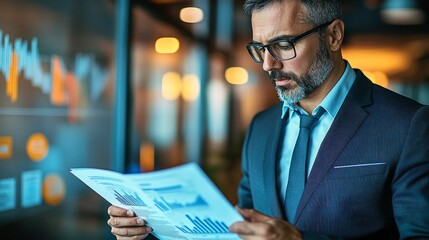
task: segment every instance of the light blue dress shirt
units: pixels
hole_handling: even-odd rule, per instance
[[[334,119],[345,99],[355,80],[356,76],[355,72],[350,66],[348,62],[346,62],[346,67],[343,74],[337,83],[333,88],[317,107],[313,111],[312,115],[316,115],[320,108],[327,110],[314,125],[310,136],[309,145],[308,174],[310,174],[313,165],[318,151],[322,142],[334,120]],[[277,169],[277,179],[279,188],[278,190],[283,203],[285,200],[286,190],[289,176],[289,172],[293,150],[298,137],[299,129],[299,115],[294,111],[299,111],[303,114],[308,114],[296,104],[291,105],[284,102],[282,110],[282,120],[286,114],[289,114],[285,127],[285,134],[282,147],[279,166]]]

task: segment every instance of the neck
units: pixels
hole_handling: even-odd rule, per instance
[[[314,110],[323,100],[328,94],[339,80],[344,72],[345,70],[345,62],[342,58],[341,61],[337,61],[327,79],[312,93],[297,103],[299,106],[309,114],[311,114]]]

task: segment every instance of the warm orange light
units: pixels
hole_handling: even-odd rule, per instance
[[[384,73],[379,71],[377,71],[373,73],[375,77],[376,81],[374,82],[379,85],[387,88],[388,86],[389,88],[389,80],[388,76]]]
[[[146,143],[142,143],[140,146],[140,170],[143,172],[153,171],[154,170],[155,158],[155,149],[153,144]]]
[[[247,70],[241,67],[231,67],[225,70],[225,77],[226,79],[229,83],[238,85],[247,83],[248,79],[248,74]]]
[[[177,52],[180,47],[180,44],[178,39],[173,37],[164,37],[156,40],[155,47],[156,52],[163,54],[169,54]]]
[[[193,101],[197,99],[200,93],[200,82],[198,78],[199,77],[194,74],[188,74],[183,76],[182,83],[182,96],[185,101]]]
[[[179,98],[181,91],[182,86],[181,77],[179,73],[175,72],[168,72],[163,75],[162,80],[162,97],[168,100],[176,100]]]
[[[379,48],[350,48],[343,50],[343,54],[344,58],[348,60],[353,68],[357,68],[368,71],[374,72],[378,71],[383,72],[388,75],[404,71],[411,66],[411,62],[406,52],[399,49]]]
[[[183,22],[190,23],[197,23],[202,21],[204,17],[204,13],[203,12],[200,8],[192,7],[187,7],[180,10],[180,18]]]
[[[363,71],[364,75],[366,76],[374,83],[387,88],[389,85],[389,80],[386,74],[382,72],[378,71],[372,72],[367,71]]]

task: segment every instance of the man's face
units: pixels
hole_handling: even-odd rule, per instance
[[[275,87],[280,99],[291,104],[298,102],[312,93],[326,80],[333,67],[333,63],[329,55],[328,50],[323,42],[319,41],[318,34],[314,33],[295,43],[296,57],[292,59],[284,61],[278,61],[266,50],[264,56],[263,69],[269,73],[269,76]],[[313,25],[302,21],[305,10],[298,1],[292,0],[288,0],[280,3],[275,3],[262,9],[252,13],[252,19],[253,41],[265,44],[279,38],[285,39],[296,36],[314,27]]]

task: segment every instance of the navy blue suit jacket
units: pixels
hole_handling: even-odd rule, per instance
[[[414,101],[372,83],[360,71],[356,69],[357,78],[321,145],[300,201],[295,219],[291,223],[304,233],[314,233],[317,239],[329,238],[386,239],[429,238],[429,108]],[[245,208],[253,208],[268,215],[285,219],[284,210],[278,194],[275,172],[279,159],[277,155],[284,135],[284,124],[286,119],[281,119],[281,102],[275,106],[256,115],[252,121],[246,136],[242,154],[242,169],[243,175],[239,187],[239,206]]]

